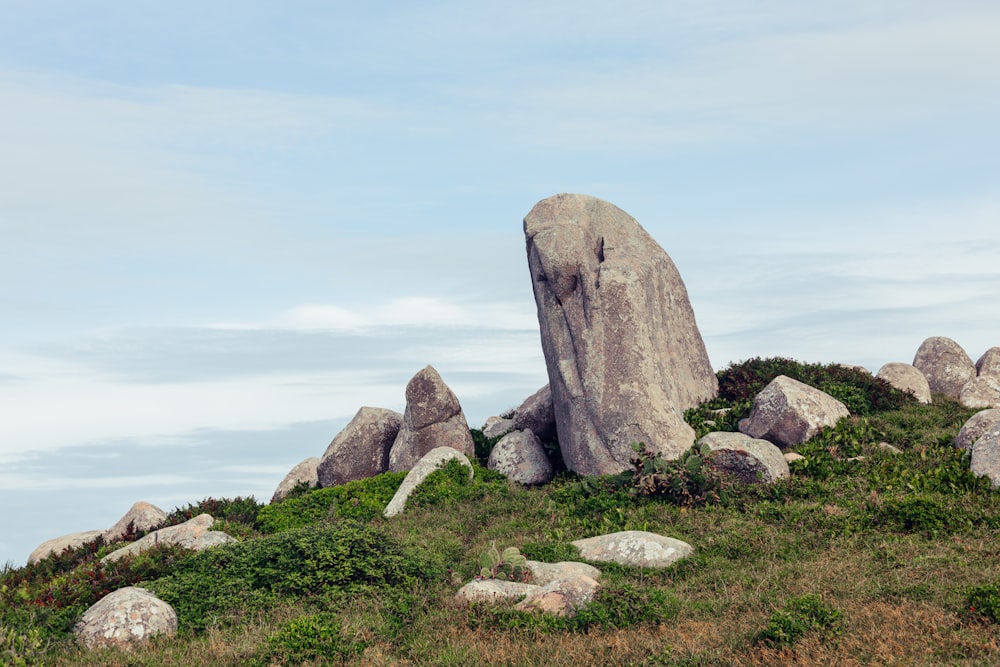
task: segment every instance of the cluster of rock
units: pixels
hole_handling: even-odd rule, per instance
[[[1000,347],[993,347],[987,350],[975,364],[963,348],[949,337],[929,337],[919,346],[912,364],[892,362],[886,364],[875,374],[901,390],[910,392],[922,403],[929,404],[932,400],[932,394],[937,393],[959,400],[965,407],[978,408],[1000,408]]]
[[[145,501],[138,501],[111,527],[103,530],[91,530],[72,533],[51,539],[44,542],[34,549],[28,557],[28,564],[33,563],[46,557],[53,553],[59,554],[68,549],[75,549],[96,539],[101,536],[106,544],[114,543],[124,538],[130,529],[135,532],[146,532],[163,523],[167,518],[167,514],[161,509]]]

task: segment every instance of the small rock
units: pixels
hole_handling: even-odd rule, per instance
[[[903,451],[886,442],[881,442],[876,446],[882,451],[893,454],[901,454]]]
[[[978,412],[971,417],[961,428],[955,440],[955,446],[960,449],[969,449],[977,440],[995,427],[1000,427],[1000,408],[993,408]]]
[[[883,365],[877,373],[876,377],[884,380],[897,389],[911,393],[921,404],[930,404],[932,399],[930,387],[927,379],[922,372],[913,365],[899,362],[890,362]]]
[[[787,452],[783,454],[783,457],[787,463],[789,463],[800,460],[804,460],[806,457],[798,453],[794,452]]]
[[[554,473],[553,468],[538,437],[532,431],[514,431],[504,436],[492,449],[487,463],[487,467],[503,474],[513,481],[525,485],[537,485],[546,483],[552,479]]]
[[[779,479],[788,477],[790,473],[788,465],[780,450],[770,441],[755,439],[741,433],[715,432],[706,435],[698,441],[699,447],[707,446],[712,453],[711,458],[714,465],[719,469],[734,476],[744,484],[771,483]]]
[[[318,477],[317,468],[321,460],[319,457],[309,457],[292,468],[281,481],[273,494],[270,502],[273,503],[280,501],[293,489],[300,483],[305,483],[312,487],[318,486]]]
[[[176,634],[178,623],[176,612],[169,604],[161,600],[148,590],[137,587],[126,587],[110,593],[88,609],[74,628],[74,632],[83,645],[91,649],[104,646],[128,649],[157,635],[163,634],[169,636]]]
[[[623,531],[574,541],[572,544],[577,547],[583,559],[595,562],[612,562],[628,566],[647,567],[666,567],[693,554],[695,550],[685,542],[653,533],[642,531]]]
[[[449,447],[439,447],[433,449],[422,457],[409,472],[386,507],[383,513],[385,517],[392,517],[402,512],[410,495],[431,473],[442,467],[451,459],[456,459],[469,468],[469,477],[472,478],[474,473],[472,466],[467,457],[461,452]]]

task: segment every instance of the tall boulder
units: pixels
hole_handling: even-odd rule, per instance
[[[427,366],[416,374],[409,382],[406,388],[406,405],[400,429],[392,445],[389,456],[389,470],[395,472],[410,470],[426,454],[437,447],[450,447],[469,457],[475,457],[475,447],[467,421],[457,398],[432,366]]]
[[[924,374],[933,393],[940,393],[955,399],[959,398],[962,387],[977,375],[975,366],[968,355],[958,343],[948,337],[929,337],[920,345],[915,355],[913,365]]]
[[[403,415],[395,411],[381,408],[361,407],[347,426],[335,436],[327,448],[317,469],[319,485],[323,487],[335,486],[354,480],[372,477],[388,470],[390,451],[402,425]]]
[[[898,362],[890,362],[885,364],[878,370],[876,377],[884,380],[897,389],[911,393],[921,404],[930,404],[932,399],[930,387],[927,379],[920,370],[910,364]]]
[[[561,450],[568,469],[587,476],[629,469],[633,442],[640,442],[666,458],[676,458],[694,443],[694,431],[683,421],[683,412],[716,395],[718,386],[683,281],[669,256],[634,218],[612,204],[586,195],[562,194],[540,201],[523,220],[527,253]]]
[[[991,347],[977,360],[976,365],[977,374],[981,377],[988,376],[1000,379],[1000,347]]]
[[[740,431],[749,436],[770,441],[783,448],[800,444],[813,437],[821,428],[834,426],[841,418],[849,416],[849,411],[842,403],[820,390],[783,375],[779,375],[756,396],[749,417],[740,422]]]

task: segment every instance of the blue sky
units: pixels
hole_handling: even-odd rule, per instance
[[[211,495],[269,495],[286,470],[324,447],[361,404],[402,409],[407,378],[430,362],[456,391],[473,426],[529,395],[546,381],[524,251],[521,219],[538,200],[559,192],[583,192],[609,200],[634,215],[671,255],[685,280],[714,366],[760,354],[862,364],[874,370],[887,361],[910,361],[923,338],[941,334],[958,340],[974,359],[1000,341],[1000,133],[1000,6],[988,1],[752,2],[310,2],[0,2],[0,348],[0,561],[20,563],[39,542],[62,533],[110,526],[137,499],[171,507]]]

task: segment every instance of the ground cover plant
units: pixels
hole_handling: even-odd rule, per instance
[[[798,665],[805,664],[992,665],[1000,662],[1000,494],[968,471],[968,453],[954,448],[951,440],[973,411],[939,395],[929,407],[904,397],[896,403],[867,395],[885,389],[851,380],[872,407],[826,430],[796,450],[808,458],[791,466],[792,477],[771,485],[742,487],[721,479],[696,449],[675,462],[661,461],[640,446],[632,469],[618,475],[585,479],[565,472],[543,488],[522,488],[475,463],[473,479],[457,461],[432,474],[397,518],[385,519],[380,511],[403,477],[393,473],[328,489],[299,489],[286,500],[263,508],[244,499],[214,502],[241,541],[198,554],[158,549],[110,568],[95,565],[112,546],[97,542],[28,566],[0,571],[0,664],[121,665],[278,665],[323,664],[412,665]],[[519,611],[511,605],[461,605],[453,598],[458,586],[504,562],[503,552],[552,562],[578,558],[571,540],[626,529],[651,530],[694,545],[695,555],[661,571],[601,564],[603,588],[595,601],[571,619]],[[176,606],[182,630],[173,640],[157,640],[141,654],[81,651],[68,634],[79,613],[106,591],[139,582]],[[695,428],[726,427],[748,398],[739,392],[688,413]],[[761,361],[751,365],[758,379],[790,363]],[[205,501],[180,512],[189,515],[207,508]]]

